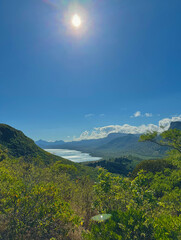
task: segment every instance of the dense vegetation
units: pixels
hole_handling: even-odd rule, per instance
[[[77,227],[82,225],[81,224],[83,218],[86,223],[88,216],[92,215],[90,203],[85,209],[85,205],[92,201],[91,190],[92,185],[89,180],[84,177],[72,180],[71,179],[77,170],[75,166],[63,164],[59,161],[47,167],[42,165],[40,166],[25,162],[21,159],[11,159],[7,157],[0,164],[0,239],[50,239],[53,237],[57,239],[74,239],[73,229],[77,229],[76,235],[80,236]],[[91,212],[85,212],[86,209]]]
[[[142,161],[143,160],[137,157],[134,157],[130,155],[131,156],[124,156],[117,158],[111,158],[107,160],[102,160],[90,162],[85,162],[81,164],[87,165],[87,166],[96,168],[97,167],[101,167],[112,173],[119,174],[125,176],[126,176],[132,172],[134,168],[138,163]]]
[[[170,130],[162,133],[162,141],[156,143],[169,145],[172,149],[167,157],[163,160],[146,161],[139,164],[130,177],[125,177],[113,174],[102,168],[99,169],[99,174],[96,181],[88,177],[86,171],[79,171],[78,167],[82,165],[67,164],[60,159],[45,165],[42,161],[28,161],[23,157],[16,158],[7,153],[9,148],[1,147],[0,154],[0,239],[38,239],[53,240],[57,239],[70,240],[93,239],[108,240],[131,240],[135,239],[142,240],[177,240],[181,239],[181,154],[180,150],[181,146],[181,131],[177,130]],[[158,141],[157,133],[153,133],[142,136],[141,140],[146,141]],[[106,221],[96,220],[92,220],[93,216],[106,213],[112,216]]]

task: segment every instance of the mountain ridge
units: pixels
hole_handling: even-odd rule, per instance
[[[103,157],[117,157],[124,156],[128,154],[132,154],[137,156],[141,156],[143,158],[151,157],[158,158],[163,157],[168,149],[165,147],[161,147],[155,144],[156,143],[146,142],[139,142],[139,140],[140,134],[136,134],[114,133],[110,133],[107,137],[98,139],[85,140],[77,141],[67,142],[63,144],[57,144],[58,141],[50,144],[47,143],[46,148],[49,149],[53,148],[54,149],[65,149],[76,150],[84,152],[88,152],[94,156]],[[172,128],[176,128],[181,129],[181,122],[171,122],[170,126],[171,130]]]

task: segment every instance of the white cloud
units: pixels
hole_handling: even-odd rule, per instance
[[[138,111],[134,113],[132,117],[131,115],[131,118],[144,117],[151,117],[154,115],[152,113],[148,113],[142,114],[141,111]]]
[[[100,117],[105,117],[105,114],[99,114]]]
[[[110,133],[117,133],[136,134],[141,134],[145,133],[149,131],[157,131],[161,133],[169,128],[171,122],[177,121],[181,121],[181,115],[178,116],[170,118],[166,118],[159,121],[158,125],[152,124],[143,125],[137,126],[133,126],[128,124],[120,125],[112,125],[101,127],[94,128],[92,131],[86,131],[81,134],[79,138],[74,137],[74,140],[79,141],[79,140],[96,139],[107,137]]]
[[[140,117],[141,116],[141,112],[139,111],[137,111],[137,113],[136,111],[132,117]]]
[[[95,116],[93,115],[95,114],[90,113],[88,114],[87,114],[83,117],[88,118]]]
[[[166,118],[159,121],[159,128],[165,128],[163,129],[168,130],[170,126],[171,121],[172,122],[181,121],[181,115],[178,116],[177,116],[170,118]]]
[[[152,117],[154,115],[151,113],[145,113],[145,117]]]

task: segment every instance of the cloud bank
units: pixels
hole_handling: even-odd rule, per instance
[[[78,138],[74,138],[75,141],[85,140],[96,139],[107,137],[110,133],[117,133],[136,134],[141,134],[145,133],[149,131],[157,131],[161,133],[162,132],[169,129],[170,125],[171,122],[180,121],[181,121],[181,115],[178,115],[180,116],[169,118],[165,118],[159,121],[158,124],[159,125],[150,124],[146,125],[134,126],[128,124],[120,125],[112,125],[101,127],[94,128],[92,131],[84,131]]]

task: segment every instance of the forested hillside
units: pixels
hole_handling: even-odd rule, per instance
[[[117,158],[111,158],[107,160],[102,160],[90,162],[87,162],[81,163],[87,166],[94,167],[94,168],[101,167],[107,170],[112,173],[119,174],[123,176],[128,176],[133,170],[135,166],[139,163],[143,161],[142,159],[134,157],[130,155],[130,156],[121,157]]]
[[[1,148],[6,149],[8,150],[8,154],[14,157],[22,157],[27,161],[33,161],[34,158],[38,159],[43,162],[46,163],[55,162],[53,161],[61,160],[67,163],[71,163],[71,162],[59,157],[50,154],[46,152],[35,144],[33,140],[24,135],[23,132],[20,131],[12,127],[5,124],[0,124],[0,142]]]
[[[97,175],[96,171],[88,167],[75,163],[71,161],[55,155],[49,153],[45,151],[36,145],[33,140],[24,135],[24,133],[8,125],[4,124],[0,124],[0,149],[11,159],[16,158],[20,158],[24,162],[31,163],[35,165],[40,165],[45,166],[53,164],[56,162],[61,162],[63,168],[67,169],[72,167],[72,168],[76,169],[76,171],[74,175],[78,174],[83,175],[89,174],[93,179]]]

